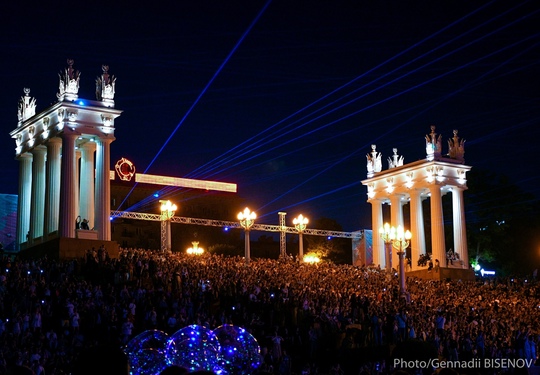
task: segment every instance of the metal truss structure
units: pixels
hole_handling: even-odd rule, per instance
[[[161,250],[165,252],[168,251],[167,246],[167,223],[165,220],[161,220],[160,229],[161,249]]]
[[[280,255],[285,257],[286,253],[286,232],[282,230],[280,230]],[[284,228],[285,226],[285,220],[286,212],[278,212],[279,218],[279,224],[280,228]]]
[[[242,229],[240,222],[219,220],[182,217],[178,216],[174,216],[169,220],[173,223],[220,227],[234,229]],[[324,230],[307,228],[302,231],[306,235],[324,236],[328,237],[345,238],[362,238],[362,231],[350,232]],[[154,214],[125,211],[111,211],[111,218],[121,218],[151,221],[162,221],[162,214]],[[285,226],[283,222],[279,225],[259,224],[255,223],[251,228],[251,231],[262,231],[278,233],[286,233],[297,234],[298,232],[295,227],[291,227]]]

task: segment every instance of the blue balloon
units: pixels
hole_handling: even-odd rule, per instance
[[[213,330],[221,345],[220,358],[219,364],[222,370],[222,374],[247,375],[252,374],[254,370],[260,366],[261,362],[260,347],[256,339],[247,331],[243,328],[228,324],[225,324]]]
[[[195,325],[190,325],[179,330],[171,335],[166,352],[167,359],[171,365],[177,365],[189,369],[190,371],[205,370],[220,372],[219,363],[220,344],[216,336],[213,331],[203,326]]]
[[[147,330],[131,339],[124,348],[124,352],[128,355],[132,375],[157,375],[168,366],[168,360],[166,354],[166,350],[169,340],[168,334],[158,330]]]
[[[221,375],[248,375],[253,373],[262,363],[259,344],[253,336],[243,328],[227,324],[213,330],[197,325],[190,325],[179,330],[170,336],[160,330],[147,330],[130,340],[124,348],[124,352],[128,355],[132,375],[157,375],[167,367],[173,365],[184,367],[191,371],[204,370],[209,370]]]

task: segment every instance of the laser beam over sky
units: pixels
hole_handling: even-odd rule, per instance
[[[172,2],[166,9],[119,3],[110,2],[105,20],[101,9],[88,2],[73,3],[70,8],[78,21],[77,34],[66,33],[64,23],[49,22],[57,16],[54,8],[37,2],[29,14],[21,2],[5,3],[8,14],[25,14],[24,29],[18,17],[8,17],[0,25],[0,43],[7,58],[3,60],[1,123],[17,126],[17,101],[23,88],[30,87],[40,110],[57,100],[58,73],[68,57],[74,59],[81,76],[79,97],[90,99],[96,94],[93,76],[105,62],[117,79],[114,107],[123,112],[116,122],[110,161],[126,158],[137,166],[137,171],[163,175],[236,183],[238,198],[256,210],[261,220],[275,220],[274,212],[286,209],[301,211],[315,221],[317,217],[335,218],[347,231],[371,224],[365,190],[358,183],[366,174],[366,155],[372,142],[385,157],[395,146],[408,162],[425,158],[425,135],[434,124],[439,134],[447,138],[455,128],[467,143],[466,160],[471,166],[470,179],[483,170],[508,176],[507,181],[540,199],[540,173],[530,168],[537,155],[534,139],[540,139],[540,107],[538,101],[540,50],[540,3],[535,0],[495,0],[439,2],[363,2],[354,0],[302,2],[256,0],[245,2],[200,2]],[[17,195],[19,164],[14,158],[14,139],[1,137],[4,172],[0,177],[4,193]],[[157,190],[129,209],[148,212],[157,210],[159,198],[191,199],[210,192],[165,187]],[[126,201],[117,206],[125,210]]]
[[[244,156],[239,162],[230,164],[231,159],[227,159],[218,165],[222,165],[228,162],[227,167],[220,169],[217,173],[203,175],[209,177],[228,169],[247,162],[273,150],[284,146],[289,143],[294,143],[304,137],[364,111],[370,109],[387,101],[444,77],[478,62],[486,58],[528,41],[528,39],[524,39],[474,60],[425,81],[394,95],[353,112],[336,120],[327,123],[288,140],[278,145],[266,149],[256,154],[252,154],[253,150],[273,142],[275,138],[247,151],[242,151],[244,152],[237,157]],[[473,40],[459,46],[453,50],[410,71],[346,103],[341,105],[337,108],[322,114],[300,125],[302,127],[327,115],[368,95],[372,94],[388,85],[392,84],[403,78],[423,69],[468,47],[522,20],[517,19],[500,27]],[[280,195],[259,208],[259,210],[277,201],[284,196],[327,171],[336,165],[357,154],[363,147],[367,147],[371,142],[368,142],[357,150],[314,175],[295,187]],[[421,58],[426,56],[440,48],[453,42],[475,30],[499,18],[502,15],[499,15],[451,39],[447,42],[442,44],[437,48],[417,57],[400,67],[404,67]],[[434,105],[421,112],[416,116],[412,116],[409,120],[395,127],[390,129],[378,138],[393,131],[398,127],[404,125],[424,112],[434,107]],[[486,73],[479,78],[448,95],[443,99],[438,101],[438,103],[470,86],[474,82],[488,74]],[[396,68],[373,81],[363,85],[360,89],[366,87],[400,69]],[[280,137],[285,137],[299,128],[297,127],[281,134]],[[531,39],[535,38],[539,35],[531,35]],[[303,117],[302,119],[310,116],[311,114]],[[294,124],[301,120],[301,119],[292,123]],[[351,93],[344,95],[348,97]],[[322,109],[312,112],[316,113]],[[504,13],[510,12],[513,8]],[[532,13],[526,17],[532,16]],[[358,91],[358,88],[352,92]]]
[[[235,52],[257,22],[261,17],[272,1],[268,0],[264,6],[251,23],[232,49],[214,74],[202,90],[195,100],[181,119],[167,139],[156,154],[144,171],[146,174],[153,164],[170,142],[178,130],[195,107],[199,102],[203,96]],[[126,196],[120,206],[126,201],[137,185],[136,183],[131,190]]]

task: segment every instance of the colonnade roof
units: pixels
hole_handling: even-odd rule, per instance
[[[67,59],[67,67],[59,75],[59,90],[57,94],[58,101],[36,114],[36,99],[30,96],[30,88],[23,89],[25,95],[19,99],[18,112],[18,121],[16,129],[10,132],[10,136],[15,140],[17,157],[36,148],[47,144],[50,139],[63,135],[77,136],[76,145],[78,146],[89,141],[108,140],[114,140],[114,121],[123,112],[114,108],[115,104],[114,100],[116,79],[113,75],[109,74],[109,69],[108,65],[102,65],[102,74],[96,78],[96,100],[83,99],[78,97],[80,72],[74,68],[74,59]]]
[[[16,155],[18,156],[48,142],[52,138],[60,136],[64,133],[70,133],[78,136],[77,145],[94,140],[108,138],[114,139],[114,121],[123,111],[111,107],[102,102],[82,99],[66,100],[54,104],[37,114],[19,123],[18,127],[9,134],[16,142]]]
[[[466,180],[466,174],[472,167],[460,163],[448,158],[443,158],[438,160],[420,160],[401,166],[374,173],[372,177],[361,181],[363,185],[368,187],[368,199],[388,199],[391,195],[402,194],[409,197],[412,190],[417,190],[421,196],[428,196],[430,187],[438,185],[443,193],[448,191],[454,188],[467,189]]]

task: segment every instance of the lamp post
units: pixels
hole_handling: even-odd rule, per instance
[[[386,223],[385,222],[384,226],[379,229],[379,234],[381,238],[384,242],[385,248],[385,261],[386,267],[385,267],[387,272],[390,273],[392,269],[392,260],[391,251],[392,247],[391,230],[396,229],[392,227],[390,227],[390,224]]]
[[[243,212],[240,212],[237,217],[240,222],[240,225],[244,228],[245,232],[245,261],[248,265],[250,261],[250,243],[249,234],[250,230],[254,223],[256,216],[255,212],[252,212],[246,207]]]
[[[171,219],[174,215],[176,210],[177,210],[177,206],[168,200],[160,200],[161,206],[160,205],[161,215],[161,250],[165,252],[171,252]]]
[[[306,228],[309,221],[308,218],[304,217],[301,213],[298,217],[293,219],[293,223],[299,235],[299,260],[303,262],[303,232]]]
[[[192,241],[192,247],[188,248],[187,250],[187,254],[192,255],[202,255],[204,252],[204,250],[198,246],[200,242],[196,241]]]
[[[399,259],[399,266],[400,270],[399,274],[400,280],[400,292],[403,296],[407,294],[405,279],[405,266],[404,261],[406,250],[410,243],[410,240],[412,236],[410,230],[404,231],[403,226],[398,226],[396,231],[393,227],[391,231],[392,245],[397,251]]]

